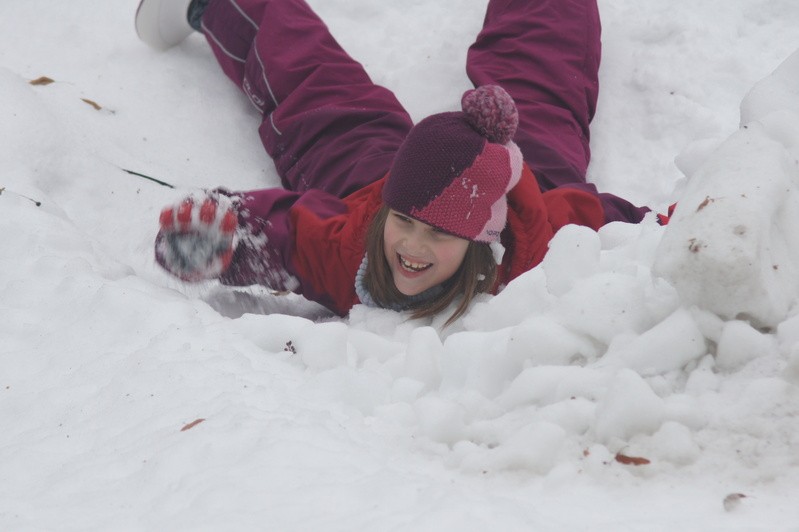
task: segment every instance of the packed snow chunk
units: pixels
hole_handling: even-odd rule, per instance
[[[762,377],[750,381],[742,390],[740,384],[730,380],[726,389],[736,388],[738,400],[726,414],[739,423],[749,417],[753,418],[758,423],[747,423],[747,429],[757,436],[767,436],[761,432],[773,429],[773,425],[764,423],[763,416],[773,416],[780,415],[780,412],[792,412],[792,405],[797,397],[797,390],[784,380],[774,377]]]
[[[721,378],[713,369],[715,364],[715,360],[710,354],[699,361],[696,368],[691,371],[685,384],[684,391],[691,394],[700,395],[717,390],[721,382]]]
[[[652,446],[652,452],[651,456],[667,461],[675,465],[682,466],[688,465],[694,462],[699,456],[701,451],[699,446],[695,441],[689,428],[679,423],[672,421],[666,421],[652,437],[650,443]]]
[[[556,403],[542,407],[537,412],[541,419],[551,422],[559,426],[563,429],[570,435],[581,436],[587,433],[593,425],[596,411],[596,403],[590,400],[575,396]]]
[[[746,322],[734,320],[726,323],[717,346],[716,361],[717,368],[723,371],[732,371],[737,370],[756,358],[772,353],[776,348],[776,342],[773,336],[762,334]]]
[[[571,290],[553,303],[552,317],[573,332],[585,334],[607,346],[617,335],[626,333],[637,334],[651,327],[653,318],[649,311],[647,297],[650,292],[651,280],[648,276],[640,276],[634,273],[601,272],[586,278],[577,280]]]
[[[678,393],[669,395],[664,398],[665,408],[665,419],[669,421],[673,421],[685,426],[692,430],[699,430],[705,427],[708,422],[708,417],[707,413],[701,406],[696,398],[686,393],[682,394]]]
[[[634,224],[623,222],[611,222],[604,225],[597,231],[600,241],[602,249],[606,250],[611,249],[620,248],[630,244],[638,243],[644,226],[648,225],[644,220],[640,223]]]
[[[418,433],[436,442],[452,445],[466,437],[466,426],[465,422],[466,410],[462,405],[452,400],[431,396],[426,396],[417,400],[413,405],[418,421]]]
[[[784,377],[790,382],[799,385],[799,314],[785,321],[778,326],[777,333],[777,337],[781,350],[787,355],[788,363],[784,372]]]
[[[431,327],[420,327],[413,332],[409,341],[401,369],[401,375],[421,382],[427,390],[437,387],[440,382],[440,373],[438,365],[444,349],[436,330]]]
[[[690,362],[705,354],[707,350],[705,340],[690,311],[682,308],[677,310],[657,325],[623,345],[614,342],[605,357],[608,361],[616,357],[625,365],[643,375],[657,375],[680,369]]]
[[[582,452],[583,456],[582,463],[583,469],[595,478],[601,478],[607,474],[608,465],[614,463],[614,457],[619,450],[612,452],[604,445],[594,443],[584,448]]]
[[[577,225],[567,225],[558,231],[549,244],[549,249],[542,263],[542,267],[546,275],[547,289],[554,295],[559,296],[569,291],[577,279],[584,278],[596,272],[599,266],[599,257],[601,249],[600,239],[596,232],[589,228]]]
[[[662,239],[655,265],[655,272],[669,280],[674,285],[684,302],[708,309],[727,319],[746,317],[761,325],[775,325],[783,319],[799,294],[799,233],[793,229],[799,217],[799,192],[797,188],[797,170],[783,146],[769,139],[759,125],[753,124],[729,138],[691,178]]]
[[[345,366],[341,366],[317,373],[310,378],[303,386],[304,393],[324,404],[337,403],[346,407],[352,408],[364,415],[373,415],[376,407],[387,404],[390,398],[388,378],[375,372],[361,370]]]
[[[709,311],[694,306],[690,309],[697,325],[706,339],[712,342],[718,343],[726,321],[715,314]]]
[[[542,366],[526,368],[496,400],[497,404],[509,410],[528,404],[545,405],[578,397],[595,400],[601,397],[609,382],[610,376],[605,372],[573,366]]]
[[[583,469],[578,467],[576,463],[566,462],[560,462],[553,467],[547,474],[542,488],[545,493],[550,493],[564,490],[571,491],[576,482],[583,476]]]
[[[790,149],[796,149],[799,145],[799,136],[795,118],[799,113],[799,49],[790,56],[770,75],[760,81],[751,89],[742,102],[741,107],[741,125],[745,125],[755,121],[762,123],[773,138],[780,141]],[[788,121],[794,122],[789,125]]]
[[[598,442],[613,442],[617,440],[627,441],[633,436],[639,434],[651,434],[659,429],[665,418],[665,406],[663,400],[657,396],[640,375],[629,369],[623,369],[618,372],[606,393],[597,405],[594,429]]]
[[[557,424],[544,421],[526,424],[490,451],[484,459],[485,468],[492,470],[507,470],[526,469],[539,474],[546,474],[556,465],[560,450],[563,446],[566,438],[566,432]]]
[[[793,348],[788,357],[788,362],[785,368],[783,376],[789,382],[799,387],[799,348]]]
[[[516,325],[530,315],[540,314],[548,310],[553,300],[553,296],[547,291],[546,278],[543,268],[536,267],[515,279],[505,287],[498,295],[479,302],[473,303],[472,308],[463,319],[463,325],[466,330],[475,331],[490,331]]]
[[[601,265],[603,270],[620,271],[628,270],[630,271],[641,270],[641,274],[648,273],[654,260],[656,250],[665,228],[658,222],[655,213],[648,213],[640,223],[612,222],[601,227],[598,232],[602,248],[605,252],[601,256]]]
[[[524,361],[511,354],[507,348],[510,330],[504,329],[496,332],[461,332],[449,336],[444,343],[444,352],[441,358],[441,373],[442,377],[441,390],[445,392],[463,390],[475,391],[486,398],[494,398],[522,371]]]
[[[306,327],[293,343],[296,352],[310,369],[322,370],[347,365],[351,354],[354,358],[354,350],[348,341],[348,328],[344,323],[338,322],[329,322]]]
[[[777,328],[777,338],[780,345],[783,350],[788,351],[799,343],[799,315],[795,315],[779,324]]]
[[[583,365],[589,361],[595,360],[598,355],[596,345],[584,336],[571,331],[547,316],[532,316],[511,330],[508,346],[508,353],[511,357],[526,361],[529,365],[569,365],[574,364]]]
[[[297,341],[309,328],[313,326],[313,322],[304,318],[280,314],[259,315],[253,314],[245,314],[239,318],[231,321],[232,327],[243,335],[263,350],[274,353],[283,351],[292,354],[296,353]]]
[[[349,313],[349,324],[352,328],[356,328],[389,339],[406,342],[411,334],[419,325],[418,320],[408,320],[408,313],[398,312],[388,309],[376,308],[360,304],[354,306]]]
[[[712,138],[710,139],[702,139],[696,140],[687,145],[675,158],[675,164],[680,172],[687,176],[693,175],[721,144],[724,138]]]
[[[365,368],[370,368],[374,369],[381,366],[388,361],[398,356],[405,347],[404,343],[369,332],[349,327],[348,330],[348,340],[351,347],[357,355],[357,364],[361,365]]]
[[[417,399],[425,391],[426,385],[425,383],[409,377],[399,377],[392,383],[391,396],[392,400],[398,402],[410,403]]]

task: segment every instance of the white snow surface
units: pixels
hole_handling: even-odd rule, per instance
[[[484,297],[454,326],[359,306],[344,320],[296,297],[208,284],[186,286],[159,270],[152,257],[159,209],[202,187],[249,189],[278,185],[273,166],[259,144],[255,110],[221,73],[199,34],[169,52],[153,52],[137,40],[132,21],[136,0],[25,1],[0,5],[0,530],[799,530],[799,135],[799,8],[794,0],[688,1],[600,0],[604,43],[599,110],[593,125],[591,179],[605,189],[662,212],[678,201],[672,222],[664,229],[651,215],[640,225],[612,224],[598,232],[570,226],[557,233],[545,262],[509,285],[498,297]],[[481,25],[485,0],[311,0],[342,44],[379,82],[394,90],[415,119],[453,108],[469,85],[463,70],[466,49]],[[156,177],[178,187],[172,190],[121,169]],[[55,83],[31,85],[43,75]]]

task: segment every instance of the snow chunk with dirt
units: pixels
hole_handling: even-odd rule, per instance
[[[799,233],[796,229],[799,219],[799,51],[751,90],[741,105],[741,128],[714,150],[695,168],[686,168],[689,180],[663,238],[654,269],[673,284],[684,301],[706,308],[726,319],[748,319],[761,326],[773,327],[788,316],[799,299]]]

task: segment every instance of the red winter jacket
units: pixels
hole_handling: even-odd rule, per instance
[[[365,254],[365,236],[370,223],[382,204],[381,194],[384,178],[342,199],[318,190],[299,193],[276,189],[269,189],[239,194],[241,205],[239,221],[249,235],[239,243],[231,265],[220,279],[224,284],[239,285],[263,284],[277,290],[291,290],[321,304],[344,317],[359,300],[355,292],[355,276]],[[506,252],[499,270],[498,286],[505,284],[543,261],[550,240],[562,226],[572,223],[587,226],[596,230],[604,224],[605,216],[599,199],[591,193],[571,188],[561,188],[543,193],[526,163],[520,181],[508,194],[508,222],[500,238]]]

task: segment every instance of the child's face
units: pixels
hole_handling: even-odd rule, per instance
[[[384,252],[392,273],[396,287],[402,294],[410,296],[418,294],[449,279],[460,268],[470,241],[444,233],[428,225],[408,217],[394,210],[390,210],[384,227]]]

